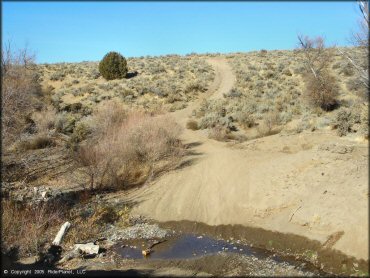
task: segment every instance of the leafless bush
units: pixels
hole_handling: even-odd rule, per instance
[[[57,231],[61,223],[63,209],[59,206],[52,206],[45,204],[34,206],[24,205],[5,200],[2,200],[2,249],[6,251],[12,248],[17,248],[20,256],[31,255],[37,255],[45,243],[51,242]]]
[[[112,129],[122,123],[127,117],[127,111],[123,108],[122,104],[116,101],[105,101],[97,106],[96,111],[94,112],[92,121],[95,125],[91,127],[95,133],[95,135],[100,136],[106,132]]]
[[[334,77],[330,75],[325,72],[322,72],[319,80],[312,75],[307,75],[305,84],[306,88],[306,96],[311,104],[312,104],[316,107],[319,107],[326,111],[333,110],[337,105],[338,88],[337,83]],[[322,83],[320,79],[324,81]]]
[[[280,123],[280,119],[279,114],[277,111],[271,111],[264,116],[262,124],[257,127],[257,130],[260,137],[267,136],[279,133],[281,131],[275,128]]]
[[[218,124],[218,125],[215,126],[209,129],[208,133],[208,137],[215,140],[220,141],[225,141],[230,138],[228,138],[229,131],[223,126]]]
[[[369,89],[368,61],[369,34],[369,5],[368,1],[358,1],[358,6],[361,12],[361,16],[359,20],[359,31],[352,34],[351,41],[353,45],[357,47],[360,52],[359,55],[355,55],[345,50],[337,49],[340,54],[348,60],[350,64],[355,70],[357,74],[359,82],[361,83],[363,87]]]
[[[297,36],[304,56],[304,65],[306,69],[306,95],[308,99],[314,106],[319,107],[326,111],[334,109],[337,104],[338,87],[336,85],[336,80],[329,74],[327,69],[329,65],[331,58],[329,51],[325,46],[323,37],[319,37],[312,39],[306,36]]]
[[[253,115],[247,111],[242,111],[237,114],[237,119],[240,124],[245,128],[250,128],[254,126],[255,124],[255,119]]]
[[[4,144],[6,144],[16,138],[23,130],[26,123],[26,118],[29,114],[31,110],[33,96],[39,94],[41,90],[34,65],[34,56],[31,56],[27,48],[15,52],[11,49],[10,44],[7,44],[2,52],[2,62],[1,66],[2,76],[2,136]]]
[[[126,185],[141,183],[154,173],[167,167],[171,167],[181,156],[182,147],[178,137],[181,130],[177,124],[170,118],[161,116],[156,117],[152,117],[142,112],[134,112],[126,113],[118,109],[112,114],[106,114],[104,109],[96,112],[96,119],[102,119],[106,117],[116,120],[103,125],[97,125],[98,127],[84,145],[81,145],[75,154],[76,160],[83,168],[89,177],[89,185],[90,189],[111,187],[118,189]],[[124,118],[120,117],[125,114]]]
[[[35,123],[37,128],[37,132],[40,133],[47,133],[50,129],[54,128],[54,126],[56,119],[56,110],[52,107],[48,106],[50,107],[46,107],[40,111],[37,111],[33,113],[31,117],[32,119]]]

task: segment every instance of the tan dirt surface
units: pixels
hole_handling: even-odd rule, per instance
[[[268,230],[301,235],[321,242],[324,247],[336,249],[356,258],[368,260],[368,143],[339,137],[330,130],[323,130],[289,135],[279,134],[252,140],[232,146],[228,143],[220,142],[207,138],[206,132],[201,130],[195,131],[185,129],[181,139],[192,151],[181,168],[162,176],[153,183],[132,191],[126,197],[137,202],[133,212],[147,216],[159,221],[175,221],[186,220],[202,222],[210,225],[231,224],[239,224],[252,227],[259,227]],[[208,61],[216,70],[216,80],[204,97],[209,98],[220,98],[232,88],[235,79],[226,60],[221,58],[213,58]],[[178,123],[184,127],[192,110],[199,106],[200,100],[182,110],[172,113]]]

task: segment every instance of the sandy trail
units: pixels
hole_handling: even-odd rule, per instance
[[[210,225],[231,224],[259,227],[270,230],[301,235],[324,242],[334,233],[341,234],[329,245],[356,258],[368,259],[368,227],[367,144],[349,141],[338,137],[329,132],[296,134],[292,135],[275,135],[245,142],[237,148],[231,148],[228,144],[208,139],[205,132],[185,129],[181,139],[192,147],[193,154],[186,157],[186,166],[164,175],[154,182],[130,193],[128,198],[138,202],[132,212],[147,216],[159,221],[186,220],[202,222]],[[208,60],[216,72],[216,78],[205,98],[220,98],[232,88],[235,79],[226,59],[215,58]],[[191,111],[199,105],[201,99],[185,109],[172,113],[178,123],[185,126]],[[335,151],[336,146],[350,147],[350,152]]]

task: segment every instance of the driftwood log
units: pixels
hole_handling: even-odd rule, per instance
[[[68,221],[66,222],[62,225],[53,242],[52,243],[53,245],[57,245],[59,246],[65,233],[66,233],[68,229],[71,225]]]

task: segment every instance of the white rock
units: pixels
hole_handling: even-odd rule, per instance
[[[96,245],[92,242],[85,244],[75,244],[75,248],[76,250],[80,250],[84,253],[92,255],[93,254],[98,254],[99,250],[99,245]]]

